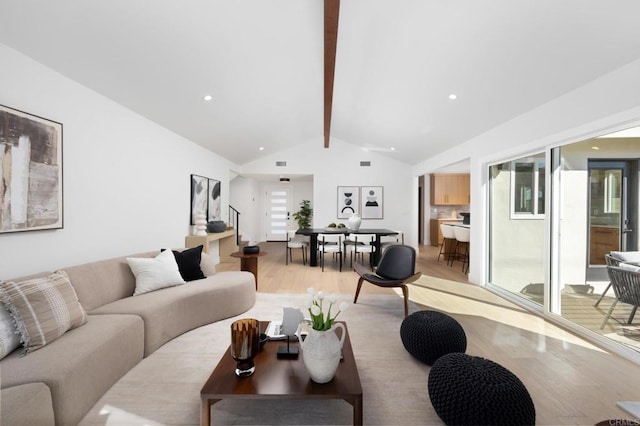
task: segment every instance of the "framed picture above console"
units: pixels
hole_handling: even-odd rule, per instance
[[[191,196],[190,219],[190,224],[195,226],[196,214],[203,214],[207,215],[208,187],[208,179],[202,176],[191,174]]]
[[[190,182],[191,194],[190,219],[190,224],[194,226],[197,213],[205,214],[207,221],[221,220],[221,181],[194,174],[191,174]]]

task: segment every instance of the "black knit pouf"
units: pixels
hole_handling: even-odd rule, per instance
[[[535,425],[535,408],[532,400],[523,383],[509,370],[490,360],[461,353],[452,353],[440,357],[430,369],[428,380],[428,391],[431,402],[438,416],[448,425]]]
[[[465,352],[467,344],[466,335],[461,325],[453,318],[441,312],[424,310],[416,312],[408,316],[403,320],[400,331],[401,339],[404,346],[409,353],[417,359],[431,366],[440,356],[454,352]]]

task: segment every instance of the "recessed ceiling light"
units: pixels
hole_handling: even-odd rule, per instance
[[[395,151],[397,149],[394,147],[390,147],[391,152],[392,151]]]
[[[264,147],[259,147],[259,150],[262,151],[264,150]]]
[[[455,94],[450,94],[449,97],[450,100],[454,100],[457,99],[457,95]]]
[[[212,95],[206,95],[202,98],[206,101],[211,101],[213,99]]]
[[[592,146],[592,149],[595,150],[599,150],[599,147],[597,146]]]

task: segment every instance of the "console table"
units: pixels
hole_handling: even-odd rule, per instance
[[[203,244],[203,252],[209,254],[209,244],[214,241],[219,241],[219,250],[220,262],[230,263],[235,261],[231,256],[232,253],[238,250],[235,238],[236,238],[236,233],[234,229],[230,229],[219,233],[209,233],[205,236],[190,235],[185,238],[185,248],[192,248]]]

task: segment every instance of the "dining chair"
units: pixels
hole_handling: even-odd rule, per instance
[[[306,262],[308,242],[304,240],[302,236],[297,235],[295,230],[291,230],[287,232],[287,249],[285,255],[285,264],[288,265],[289,261],[293,261],[292,257],[292,253],[293,249],[301,249],[302,254],[303,266]]]
[[[397,233],[394,235],[386,235],[380,237],[380,249],[381,253],[385,251],[388,247],[394,245],[404,245],[404,233],[401,231],[395,230],[393,231]]]
[[[322,271],[324,271],[325,255],[327,253],[332,253],[334,257],[334,261],[336,254],[339,258],[339,265],[340,271],[342,270],[343,254],[343,240],[342,242],[343,235],[331,233],[332,234],[318,234],[318,251],[321,255],[321,263]]]
[[[348,238],[353,243],[345,246],[345,254],[350,252],[350,264],[353,268],[353,264],[354,254],[357,262],[358,256],[359,254],[362,259],[363,264],[364,262],[364,254],[369,253],[369,264],[372,271],[373,269],[373,255],[375,251],[375,244],[376,234],[349,234]]]

